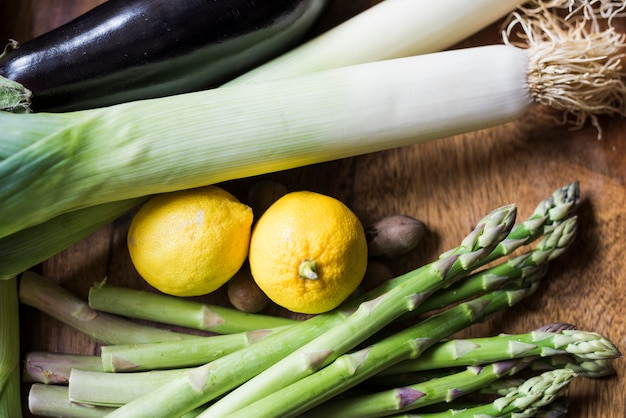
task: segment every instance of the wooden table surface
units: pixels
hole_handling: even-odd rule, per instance
[[[554,125],[543,109],[536,108],[518,121],[494,128],[387,151],[277,173],[263,177],[282,181],[290,190],[309,189],[337,197],[349,205],[365,224],[391,213],[403,213],[425,221],[429,229],[422,243],[414,252],[395,261],[391,266],[398,274],[432,260],[442,251],[456,245],[482,215],[499,206],[517,202],[520,220],[531,214],[537,202],[557,188],[575,180],[580,181],[582,202],[578,214],[580,218],[579,234],[572,248],[553,264],[549,275],[536,295],[510,310],[470,329],[465,335],[491,335],[502,332],[523,332],[546,323],[561,321],[604,334],[617,344],[623,352],[626,348],[626,325],[623,304],[626,300],[625,270],[626,226],[626,120],[602,119],[604,137],[599,141],[592,126],[576,131]],[[125,216],[39,266],[37,270],[83,298],[91,284],[107,276],[110,283],[145,288],[129,261],[125,246],[125,235],[130,217]],[[14,38],[22,42],[46,31],[89,9],[102,0],[23,0],[19,2],[1,2],[0,39]],[[626,363],[617,360],[617,376],[598,380],[576,379],[571,386],[571,417],[621,418],[625,417]],[[95,354],[98,347],[87,337],[27,307],[21,309],[22,351],[40,350]],[[372,0],[333,1],[316,32],[325,29],[376,3]],[[462,42],[462,47],[500,41],[497,24]],[[255,179],[245,179],[222,184],[241,199]],[[203,299],[213,303],[227,303],[223,289]]]

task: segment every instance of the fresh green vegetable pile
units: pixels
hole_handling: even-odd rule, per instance
[[[449,338],[454,334],[524,300],[539,288],[552,260],[560,256],[574,240],[577,226],[578,183],[573,183],[555,191],[525,220],[516,224],[517,206],[507,205],[488,213],[461,243],[431,263],[389,281],[330,312],[301,321],[269,317],[141,291],[97,284],[91,290],[88,304],[32,272],[25,273],[21,281],[20,300],[80,329],[105,344],[98,357],[34,353],[27,355],[27,377],[34,383],[28,397],[31,410],[40,415],[164,417],[179,416],[277,417],[300,416],[383,417],[409,412],[424,416],[446,416],[448,408],[492,416],[530,416],[560,400],[573,377],[592,378],[614,373],[610,360],[621,356],[612,342],[601,335],[566,324],[551,324],[523,333],[465,339]],[[157,331],[149,325],[136,326],[132,318],[161,323]],[[97,325],[114,313],[118,322]],[[212,331],[206,335],[191,335],[191,330]],[[168,324],[177,326],[178,332],[164,331]],[[68,384],[62,387],[45,384],[52,382]]]
[[[458,0],[435,1],[425,9],[413,0],[385,0],[361,16],[218,90],[66,114],[0,114],[0,199],[3,203],[0,226],[1,331],[0,364],[0,413],[19,416],[16,276],[144,202],[150,194],[196,186],[389,148],[487,127],[517,118],[537,102],[554,106],[576,125],[603,114],[623,114],[624,91],[619,53],[626,42],[614,29],[586,32],[581,21],[551,18],[546,7],[574,7],[571,1],[537,1],[539,13],[530,18],[525,8],[510,18],[505,34],[518,27],[531,42],[526,50],[505,39],[507,44],[428,54],[449,46],[515,8],[522,1],[482,0],[464,10]],[[206,306],[190,306],[176,299],[152,301],[171,310],[166,318],[155,316],[159,309],[140,310],[130,302],[152,297],[100,284],[93,288],[88,305],[30,271],[20,277],[20,301],[55,316],[105,344],[101,357],[29,354],[26,376],[34,380],[28,403],[34,414],[73,416],[229,416],[282,417],[299,415],[386,416],[416,412],[421,416],[449,416],[451,407],[465,415],[524,416],[564,408],[562,391],[575,376],[594,377],[612,373],[610,360],[620,355],[613,344],[600,335],[561,325],[517,335],[446,341],[457,332],[523,300],[538,288],[550,262],[566,250],[575,234],[577,219],[572,213],[578,200],[578,185],[574,182],[540,203],[530,218],[516,225],[516,205],[504,206],[487,215],[461,243],[428,265],[393,279],[328,313],[300,322]],[[199,309],[199,324],[171,324],[221,334],[208,336],[142,325],[116,315],[170,324],[185,309]],[[345,62],[318,53],[357,34],[365,49],[351,48]],[[548,75],[568,73],[565,84],[553,79],[542,80],[546,90],[529,89],[529,74],[539,60]],[[420,44],[457,24],[450,11],[458,11],[470,24],[438,45]],[[386,39],[371,29],[371,17],[394,15],[394,34]],[[443,9],[451,19],[432,32],[401,16],[416,16],[434,22]],[[613,2],[583,2],[578,11],[612,17]],[[433,102],[416,103],[421,91],[406,87],[413,84],[439,98],[449,113],[431,112]],[[465,399],[465,394],[497,389],[497,399]],[[449,349],[467,363],[423,361],[427,358],[444,358]],[[463,96],[445,97],[451,82],[462,79]],[[110,291],[118,304],[98,299]],[[416,42],[393,50],[403,38]],[[362,35],[370,33],[381,43],[368,42]]]

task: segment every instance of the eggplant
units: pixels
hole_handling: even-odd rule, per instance
[[[15,47],[9,44],[0,60],[0,76],[18,83],[31,92],[31,110],[54,112],[78,110],[111,105],[123,102],[167,96],[216,87],[291,48],[303,37],[322,13],[327,0],[108,0],[64,25]]]

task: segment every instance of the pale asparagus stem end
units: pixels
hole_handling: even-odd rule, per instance
[[[27,382],[38,382],[48,384],[68,384],[70,372],[73,367],[74,368],[85,370],[102,371],[102,362],[100,356],[69,354],[52,353],[42,352],[28,352],[25,357],[23,372],[23,380]]]

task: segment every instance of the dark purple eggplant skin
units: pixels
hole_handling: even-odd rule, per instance
[[[308,31],[323,11],[326,0],[109,0],[62,26],[26,42],[11,50],[0,60],[0,76],[18,82],[32,92],[31,107],[32,111],[71,111],[111,105],[123,102],[167,96],[215,87],[293,47]]]

